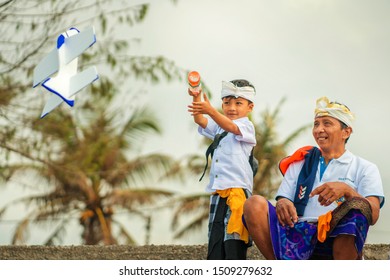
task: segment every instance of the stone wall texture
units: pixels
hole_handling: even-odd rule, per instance
[[[190,246],[174,245],[158,245],[136,246],[119,245],[107,246],[88,246],[84,245],[78,246],[0,246],[0,260],[202,260],[206,259],[207,251],[207,245],[194,245]],[[364,251],[364,259],[369,260],[389,260],[390,244],[366,244]],[[248,256],[248,260],[259,260],[264,259],[255,246],[249,247]]]

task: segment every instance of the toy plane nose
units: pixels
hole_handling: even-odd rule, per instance
[[[65,42],[65,36],[61,34],[58,38],[57,41],[57,49],[60,49],[61,47]]]

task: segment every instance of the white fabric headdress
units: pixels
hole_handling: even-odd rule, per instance
[[[353,121],[355,120],[355,116],[354,115],[345,105],[337,103],[330,103],[327,97],[323,97],[321,98],[320,98],[316,101],[315,118],[320,117],[329,116],[338,119],[349,127],[353,128]]]
[[[241,97],[246,99],[252,102],[254,102],[255,93],[255,89],[254,88],[250,86],[238,87],[232,83],[230,82],[222,81],[222,85],[221,98],[223,98],[229,96],[233,96],[236,98]]]

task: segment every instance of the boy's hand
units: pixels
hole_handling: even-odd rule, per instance
[[[192,116],[203,114],[210,114],[213,110],[214,109],[210,103],[210,102],[205,93],[203,93],[203,95],[204,101],[196,101],[192,102],[192,105],[189,105],[188,108],[189,108],[188,112],[190,112]]]
[[[202,91],[201,90],[198,92],[194,92],[189,89],[188,90],[188,94],[191,96],[196,97],[200,95]]]

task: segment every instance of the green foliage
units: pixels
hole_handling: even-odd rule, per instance
[[[119,242],[134,243],[134,238],[115,215],[123,212],[143,218],[149,224],[151,219],[139,210],[140,205],[153,204],[157,200],[173,194],[154,185],[167,176],[174,178],[180,174],[179,166],[170,156],[159,154],[142,154],[139,150],[141,139],[161,132],[157,119],[148,109],[141,106],[136,108],[114,107],[115,102],[124,104],[123,96],[130,100],[134,97],[130,94],[123,95],[125,78],[140,79],[154,83],[179,79],[185,74],[173,62],[163,57],[132,56],[130,50],[132,39],[125,40],[118,37],[118,29],[129,28],[145,19],[149,8],[148,4],[135,5],[128,1],[89,0],[85,1],[8,1],[0,4],[0,32],[2,36],[0,43],[0,136],[1,178],[6,181],[20,182],[27,174],[32,179],[26,184],[32,188],[39,188],[42,193],[23,197],[15,201],[11,201],[0,210],[1,215],[11,206],[19,203],[32,206],[32,210],[20,221],[14,234],[13,243],[22,245],[27,239],[29,229],[32,223],[53,225],[45,243],[51,245],[61,242],[69,222],[77,216],[83,229],[82,239],[85,244],[115,244]],[[55,47],[57,36],[71,26],[82,30],[93,24],[97,34],[97,43],[85,52],[79,60],[80,70],[90,65],[97,65],[100,79],[93,83],[76,101],[77,110],[71,110],[67,107],[59,107],[41,121],[38,117],[46,95],[35,92],[31,96],[32,73],[35,66],[45,54]]]
[[[309,128],[308,124],[297,129],[292,133],[285,140],[281,141],[278,139],[277,126],[279,114],[280,110],[286,99],[284,97],[275,108],[273,112],[268,109],[264,110],[261,114],[261,120],[258,122],[254,121],[255,127],[257,144],[254,150],[254,156],[258,159],[259,163],[258,171],[254,179],[253,194],[259,194],[269,199],[272,199],[281,181],[281,175],[279,169],[279,161],[283,158],[287,156],[286,151],[292,141],[293,141]]]
[[[133,96],[122,87],[128,79],[140,80],[154,84],[163,80],[168,81],[183,79],[188,72],[165,57],[135,56],[130,53],[134,38],[118,38],[118,30],[126,30],[145,19],[149,8],[148,4],[133,5],[131,1],[94,0],[80,1],[34,1],[6,1],[0,4],[0,136],[0,172],[2,181],[20,182],[28,174],[31,178],[26,186],[43,192],[11,201],[0,210],[0,218],[8,208],[17,203],[33,206],[32,210],[20,221],[14,234],[13,243],[22,244],[28,240],[28,234],[31,224],[49,224],[50,232],[45,243],[49,245],[61,243],[69,222],[77,217],[83,229],[82,239],[85,244],[132,244],[136,241],[126,226],[117,218],[119,212],[144,218],[147,230],[151,230],[151,215],[138,210],[141,205],[152,205],[162,198],[172,197],[173,193],[159,188],[158,183],[165,178],[183,178],[183,169],[198,175],[204,170],[204,156],[193,155],[180,162],[161,154],[141,154],[140,147],[143,138],[162,133],[158,121],[148,109],[141,106],[123,107]],[[91,65],[97,65],[100,79],[93,83],[76,101],[76,108],[60,107],[40,121],[39,115],[46,96],[31,89],[33,68],[55,45],[57,36],[68,28],[74,26],[81,30],[92,25],[96,28],[98,42],[80,57],[80,70]],[[255,156],[259,161],[259,171],[255,177],[254,192],[270,198],[278,184],[278,161],[284,156],[287,145],[303,132],[307,127],[299,128],[282,142],[277,139],[276,121],[283,99],[276,110],[263,112],[259,123],[253,118],[258,143],[255,150]],[[177,230],[174,236],[179,237],[200,226],[207,220],[209,199],[207,193],[176,198],[170,201],[169,207],[175,207],[172,225]],[[187,223],[180,228],[180,221],[184,216]],[[202,88],[212,96],[203,80]]]

